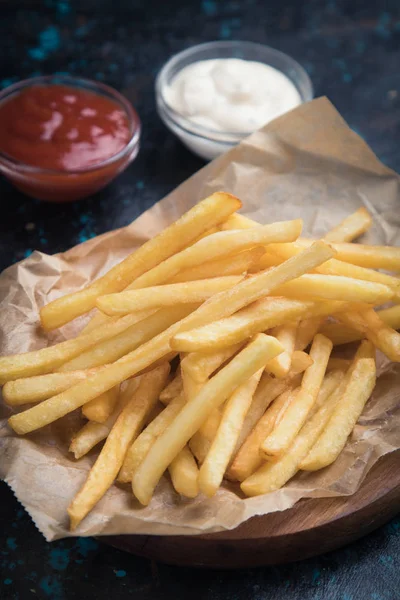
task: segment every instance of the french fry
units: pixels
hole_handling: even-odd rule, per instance
[[[118,482],[125,483],[131,481],[133,474],[144,459],[154,442],[172,422],[185,404],[185,400],[182,393],[174,399],[168,405],[142,432],[127,451],[124,462],[118,475]]]
[[[175,306],[176,304],[197,303],[203,302],[215,294],[230,288],[237,284],[243,278],[240,276],[228,276],[226,277],[217,277],[209,279],[182,283],[169,284],[136,290],[123,291],[116,294],[112,294],[100,297],[97,301],[97,307],[103,312],[111,316],[129,314],[137,310]]]
[[[257,264],[265,252],[263,247],[256,247],[229,256],[214,260],[210,260],[202,264],[188,268],[180,272],[169,280],[168,283],[178,283],[224,276],[239,275],[245,274],[253,265]]]
[[[163,434],[158,438],[133,476],[132,481],[133,493],[144,506],[149,503],[154,489],[165,470],[180,451],[201,426],[213,409],[221,405],[233,392],[240,385],[266,364],[267,360],[282,351],[282,347],[276,339],[260,333],[235,357],[222,369],[204,385],[200,392],[184,406],[173,422]]]
[[[324,240],[328,242],[350,242],[365,233],[372,225],[372,218],[366,207],[360,207],[359,209],[345,218],[341,223],[324,235]]]
[[[180,366],[172,379],[165,387],[160,394],[160,401],[164,404],[169,404],[169,402],[178,396],[183,392],[183,383],[181,371]]]
[[[307,456],[301,461],[301,469],[311,471],[320,469],[333,463],[342,451],[361,414],[366,403],[371,395],[376,383],[376,367],[374,358],[358,359],[353,372],[342,395],[337,404],[326,426]]]
[[[296,474],[302,461],[314,444],[328,422],[337,403],[338,399],[338,389],[344,387],[343,382],[326,398],[320,404],[319,408],[306,423],[297,436],[288,451],[276,460],[267,462],[263,465],[254,473],[248,476],[241,485],[242,491],[248,496],[254,496],[271,492],[280,488]]]
[[[131,379],[124,392],[119,393],[117,404],[113,412],[104,423],[99,423],[92,421],[87,422],[73,437],[70,444],[69,451],[74,454],[75,459],[79,459],[90,451],[94,447],[108,436],[121,411],[130,399],[139,384],[140,378]]]
[[[362,267],[373,269],[384,269],[390,271],[400,271],[400,248],[392,246],[374,246],[361,244],[345,243],[332,243],[331,246],[336,253],[336,259]],[[302,238],[290,244],[273,243],[268,248],[272,253],[287,258],[295,255],[314,244],[313,240]]]
[[[354,279],[349,277],[334,275],[305,274],[300,277],[284,284],[274,290],[274,295],[282,295],[289,298],[293,297],[298,299],[305,298],[321,298],[333,300],[339,300],[351,302],[363,302],[376,305],[382,304],[393,299],[394,295],[394,291],[391,287],[378,283]]]
[[[119,392],[119,386],[117,385],[99,396],[90,401],[82,407],[82,413],[88,420],[100,423],[104,423],[112,413],[116,405]]]
[[[183,314],[187,313],[195,309],[198,305],[188,305],[190,304],[160,309],[155,313],[135,324],[111,339],[101,342],[62,365],[58,370],[62,372],[67,372],[72,370],[92,368],[112,363],[154,337],[172,324],[181,319]]]
[[[198,481],[199,471],[195,460],[191,452],[186,445],[172,461],[168,468],[175,491],[185,497],[194,498],[198,495],[199,489]]]
[[[300,390],[296,397],[285,412],[283,418],[271,434],[265,439],[260,448],[261,455],[267,459],[281,455],[293,442],[297,434],[305,422],[317,399],[319,391],[325,375],[326,369],[332,348],[332,341],[318,333],[315,337],[310,350],[310,355],[314,362],[305,372],[303,378]]]
[[[318,332],[321,326],[325,319],[325,315],[319,315],[315,316],[311,316],[300,321],[297,331],[296,344],[296,350],[301,351],[308,347]]]
[[[298,392],[299,388],[289,388],[281,394],[266,411],[260,419],[253,430],[244,442],[229,469],[228,475],[230,479],[241,481],[245,479],[252,473],[262,464],[263,460],[260,454],[260,447],[262,443],[280,420],[285,411],[295,397]]]
[[[101,373],[97,373],[86,380],[30,409],[9,419],[10,426],[19,434],[24,434],[48,424],[81,406],[126,379],[133,377],[170,353],[174,336],[182,331],[201,326],[210,322],[230,315],[270,289],[321,263],[332,255],[330,248],[318,242],[299,256],[287,261],[270,272],[261,273],[225,292],[219,293],[203,304],[198,309],[139,347],[105,368]],[[182,305],[182,311],[188,310],[187,305]]]
[[[330,323],[325,325],[321,328],[321,332],[332,341],[334,345],[339,345],[356,341],[362,339],[364,335],[355,329],[351,328],[347,325],[343,325],[339,323]],[[382,321],[388,326],[394,329],[400,329],[400,305],[397,305],[390,308],[377,311],[377,314]]]
[[[284,347],[285,351],[267,363],[265,370],[273,374],[279,378],[285,377],[289,372],[291,368],[293,354],[295,349],[297,329],[297,323],[282,325],[274,329],[272,333]]]
[[[326,315],[348,310],[351,304],[338,301],[314,302],[271,297],[258,301],[230,316],[200,327],[183,331],[175,336],[171,342],[171,347],[182,352],[203,352],[212,348],[216,352],[235,344],[242,343],[256,333],[311,315]]]
[[[338,315],[339,320],[345,325],[355,328],[366,337],[387,356],[394,362],[400,362],[400,334],[395,330],[384,323],[377,312],[370,308],[366,308],[358,311],[351,311],[342,315]]]
[[[200,469],[198,481],[200,491],[209,497],[213,496],[221,484],[226,469],[230,461],[236,446],[244,420],[251,404],[256,389],[260,380],[263,370],[263,368],[257,372],[247,381],[237,388],[230,398],[228,399],[222,415],[221,421],[208,453]]]
[[[96,300],[100,295],[121,291],[136,278],[190,244],[204,232],[222,222],[240,206],[241,202],[232,195],[218,191],[196,205],[171,225],[147,242],[104,275],[82,290],[59,298],[42,308],[40,314],[43,329],[50,330],[59,327],[94,308]]]
[[[304,372],[307,368],[313,364],[313,360],[308,354],[303,351],[295,350],[293,354],[291,368],[291,373],[296,374]]]
[[[211,446],[211,442],[209,439],[202,435],[200,431],[199,431],[194,434],[190,440],[188,444],[190,449],[200,465],[203,463],[208,453]]]
[[[243,215],[239,214],[235,212],[228,217],[220,226],[220,230],[235,230],[250,229],[261,225],[261,224]]]
[[[78,382],[84,380],[90,375],[95,373],[99,369],[91,369],[89,370],[83,370],[73,371],[66,373],[52,373],[19,379],[7,382],[2,389],[2,395],[5,402],[11,406],[20,406],[26,404],[39,402],[46,399],[67,389]]]
[[[243,343],[239,343],[216,352],[200,352],[190,353],[180,362],[188,374],[197,382],[202,383],[206,381],[218,368],[231,358],[243,347]]]
[[[0,383],[5,383],[9,380],[14,380],[23,377],[45,374],[55,369],[65,362],[84,352],[88,349],[105,340],[107,340],[121,333],[142,319],[142,317],[137,315],[127,315],[114,322],[107,323],[92,332],[54,345],[46,348],[17,355],[13,355],[0,358]]]
[[[115,423],[95,463],[89,473],[87,480],[68,508],[71,525],[71,530],[75,530],[78,525],[93,507],[103,496],[112,484],[115,479],[122,464],[127,450],[132,442],[138,435],[147,415],[158,400],[159,393],[164,385],[169,373],[169,364],[165,363],[152,371],[142,376],[139,386],[135,390],[131,399],[122,410]]]
[[[249,273],[255,273],[281,264],[285,260],[277,255],[270,252],[265,252],[256,264],[249,269]]]

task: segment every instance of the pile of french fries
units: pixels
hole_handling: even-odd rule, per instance
[[[8,422],[17,434],[26,435],[78,409],[87,421],[71,441],[70,450],[77,460],[104,442],[83,486],[68,508],[72,530],[76,528],[115,481],[130,485],[140,503],[147,506],[161,477],[167,472],[177,493],[192,499],[200,493],[213,497],[225,479],[240,483],[241,491],[248,496],[264,494],[280,488],[300,470],[313,471],[331,465],[341,453],[376,383],[375,350],[379,349],[393,361],[400,361],[400,295],[400,279],[388,272],[400,272],[400,248],[372,246],[352,243],[373,223],[370,214],[362,207],[318,241],[301,238],[302,219],[261,225],[237,213],[242,203],[230,194],[221,192],[212,194],[101,277],[78,292],[63,296],[43,307],[40,317],[43,329],[49,332],[94,309],[89,323],[77,337],[43,349],[0,359],[0,376],[4,400],[16,410]],[[332,357],[332,346],[358,341],[353,360]],[[376,310],[390,302],[394,306]]]

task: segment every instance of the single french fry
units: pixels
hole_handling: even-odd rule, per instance
[[[130,380],[124,392],[120,392],[118,397],[117,404],[113,412],[104,423],[99,423],[92,421],[87,422],[73,437],[70,444],[69,451],[74,454],[75,459],[79,459],[90,451],[94,447],[108,436],[121,411],[130,399],[139,384],[140,378]]]
[[[318,332],[321,326],[325,319],[326,315],[319,315],[315,316],[311,316],[300,321],[297,331],[296,344],[296,350],[301,351],[308,347]]]
[[[365,233],[371,226],[373,221],[371,215],[365,207],[360,207],[358,210],[348,216],[340,223],[326,234],[325,234],[323,239],[328,242],[350,242]]]
[[[100,295],[121,291],[136,278],[172,255],[186,247],[207,230],[222,222],[240,206],[241,202],[232,195],[218,191],[196,205],[171,225],[147,242],[104,275],[82,290],[59,298],[42,308],[40,314],[42,325],[47,331],[59,327],[94,308],[96,300]]]
[[[235,212],[228,217],[220,226],[220,230],[235,230],[250,229],[261,225],[261,224],[243,215],[239,214]]]
[[[119,392],[119,387],[118,385],[103,393],[90,401],[82,407],[82,413],[88,420],[100,423],[104,423],[112,413],[116,405]]]
[[[10,426],[19,434],[24,434],[46,425],[71,412],[115,385],[138,374],[159,360],[171,353],[171,341],[177,333],[204,325],[210,322],[230,315],[259,296],[268,293],[268,289],[299,275],[327,259],[333,254],[330,248],[321,243],[317,243],[298,256],[277,267],[273,271],[256,275],[249,280],[242,282],[227,292],[222,292],[211,298],[191,314],[187,315],[188,305],[180,307],[187,316],[139,347],[84,381],[30,409],[9,419]]]
[[[24,353],[17,355],[13,355],[0,358],[0,383],[5,383],[9,380],[14,380],[22,377],[26,377],[48,373],[61,365],[65,362],[81,354],[98,343],[116,336],[142,319],[136,315],[127,315],[114,322],[107,323],[91,332],[46,348]]]
[[[337,404],[325,428],[308,454],[301,462],[301,469],[311,471],[323,468],[333,463],[342,451],[361,414],[366,403],[370,397],[376,382],[376,367],[374,358],[358,359],[353,372],[342,395]]]
[[[245,479],[252,473],[262,464],[263,460],[260,454],[260,447],[262,443],[279,421],[287,408],[293,400],[298,392],[299,388],[295,388],[289,387],[286,391],[281,394],[266,411],[255,426],[241,447],[229,469],[228,476],[231,479],[241,481]]]
[[[153,314],[130,327],[113,338],[100,342],[91,348],[65,363],[58,368],[59,371],[64,372],[80,369],[86,369],[113,363],[115,361],[151,339],[177,321],[182,318],[182,307],[185,312],[194,310],[197,306],[196,304],[192,305],[189,304],[159,309]]]
[[[218,489],[222,481],[224,474],[234,452],[240,433],[240,431],[250,406],[256,389],[260,380],[263,370],[261,369],[247,381],[237,388],[230,398],[227,400],[219,426],[208,453],[200,469],[198,481],[200,491],[209,497],[212,497]]]
[[[394,295],[394,291],[391,287],[378,283],[354,279],[353,278],[336,275],[304,274],[298,278],[285,283],[274,290],[274,295],[281,295],[286,297],[303,298],[321,298],[333,300],[339,300],[351,302],[363,302],[376,305],[382,304],[393,299]]]
[[[370,308],[366,308],[358,311],[350,311],[341,315],[337,315],[339,320],[345,325],[355,328],[366,337],[387,356],[394,362],[400,362],[400,334],[395,330],[384,323],[377,312]]]
[[[281,264],[284,260],[283,258],[270,252],[265,252],[256,264],[249,269],[249,273],[256,273]]]
[[[197,460],[199,464],[203,463],[208,453],[211,446],[211,441],[198,431],[193,435],[188,444],[191,451]]]
[[[178,283],[224,276],[239,275],[245,274],[252,266],[257,264],[265,252],[263,247],[256,247],[229,256],[214,260],[210,260],[201,264],[183,270],[170,279],[167,283]]]
[[[170,402],[168,406],[151,422],[147,426],[137,438],[128,450],[125,457],[124,461],[118,476],[118,482],[125,483],[131,481],[133,474],[144,459],[154,442],[172,422],[185,404],[185,400],[182,393]]]
[[[334,345],[339,345],[356,341],[361,339],[365,336],[361,332],[348,325],[343,325],[339,323],[330,323],[325,325],[321,328],[321,332],[332,341]],[[380,310],[376,312],[380,319],[388,326],[396,330],[400,328],[400,304],[386,309]]]
[[[326,275],[331,275],[347,277],[359,280],[368,281],[374,283],[379,283],[391,287],[393,291],[398,293],[400,288],[400,278],[393,276],[371,269],[334,259],[331,259],[314,269],[315,272]]]
[[[303,351],[295,350],[292,357],[291,372],[292,374],[296,374],[304,372],[307,368],[313,364],[313,360],[308,354]]]
[[[2,389],[2,395],[5,402],[11,406],[20,406],[26,404],[39,402],[46,399],[67,389],[78,382],[84,380],[89,376],[97,371],[97,369],[92,369],[88,370],[81,370],[64,373],[52,373],[19,379],[7,382]]]
[[[200,383],[204,382],[222,365],[231,358],[244,346],[242,342],[216,352],[199,352],[189,353],[182,361],[187,373],[196,381]]]
[[[165,470],[180,451],[201,426],[213,409],[221,405],[233,392],[240,385],[266,364],[267,360],[282,351],[282,347],[276,339],[260,333],[235,357],[222,369],[204,385],[200,392],[184,406],[173,422],[164,433],[160,435],[133,476],[132,481],[133,493],[144,506],[149,503],[154,489]]]
[[[172,380],[165,387],[160,394],[160,401],[164,404],[169,404],[171,400],[172,400],[178,396],[183,392],[183,383],[181,371],[179,367]]]
[[[267,363],[265,370],[275,375],[275,377],[281,378],[286,376],[289,372],[291,368],[293,354],[295,349],[297,329],[297,323],[282,325],[274,329],[272,333],[284,347],[285,351]]]
[[[248,475],[241,485],[242,491],[248,496],[254,496],[271,492],[280,488],[296,474],[302,461],[312,447],[327,424],[338,401],[338,388],[337,388],[320,404],[319,408],[312,417],[308,420],[295,439],[289,450],[276,460],[267,462],[258,469],[255,473]],[[342,380],[339,388],[345,387]]]
[[[142,376],[139,386],[135,390],[131,399],[122,410],[110,432],[97,460],[90,471],[86,482],[68,507],[71,524],[71,530],[75,530],[78,525],[111,486],[123,462],[127,450],[132,442],[139,433],[146,417],[157,401],[160,392],[168,376],[169,370],[169,364],[165,363],[152,371]]]
[[[243,278],[240,276],[229,276],[225,277],[216,277],[209,279],[179,283],[168,284],[141,289],[124,291],[114,294],[106,295],[97,299],[97,307],[103,312],[110,316],[126,314],[141,310],[174,306],[177,304],[196,303],[200,303],[205,301],[215,294],[230,288],[237,284]]]
[[[390,271],[400,271],[400,248],[392,246],[376,246],[360,244],[346,243],[332,243],[330,244],[336,253],[336,259],[362,267],[373,269],[384,269]],[[312,244],[313,240],[302,238],[295,242],[288,244],[274,243],[269,246],[270,251],[285,258],[296,255]]]
[[[265,439],[260,448],[261,456],[267,459],[281,455],[293,442],[297,434],[305,422],[318,397],[319,390],[321,386],[325,375],[326,369],[332,348],[332,341],[318,333],[315,337],[310,350],[310,355],[314,362],[305,372],[303,378],[300,390],[296,397],[285,412],[281,421],[270,435]]]
[[[295,321],[301,317],[305,318],[309,315],[327,315],[351,309],[351,305],[345,302],[335,301],[316,302],[271,297],[256,302],[232,315],[203,326],[183,331],[173,337],[171,347],[182,352],[201,352],[213,350],[217,352],[224,348],[240,343],[257,333],[286,323]]]
[[[191,452],[186,445],[172,461],[168,468],[175,491],[185,497],[191,498],[195,498],[199,491],[198,479],[199,471],[195,460]]]

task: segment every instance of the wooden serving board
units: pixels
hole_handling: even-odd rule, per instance
[[[400,451],[383,457],[370,472],[358,492],[348,497],[303,500],[287,511],[250,519],[234,530],[200,536],[123,536],[99,538],[116,547],[140,556],[175,565],[214,568],[231,568],[252,567],[300,560],[338,548],[363,536],[386,522],[400,511]]]

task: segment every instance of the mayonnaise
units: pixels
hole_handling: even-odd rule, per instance
[[[194,123],[219,132],[242,133],[250,133],[258,129],[271,120],[300,104],[302,100],[298,90],[289,78],[277,69],[259,62],[231,58],[199,61],[184,67],[164,90],[165,100],[170,107]]]

